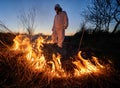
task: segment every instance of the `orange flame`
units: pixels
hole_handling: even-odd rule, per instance
[[[46,61],[46,59],[41,48],[42,47],[44,46],[43,43],[50,43],[50,40],[49,42],[45,41],[46,40],[42,37],[37,38],[35,41],[31,41],[29,36],[25,35],[19,35],[15,37],[14,42],[12,49],[15,50],[19,50],[21,52],[25,53],[25,58],[29,64],[30,69],[31,69],[36,72],[36,71],[39,72],[44,72],[44,74],[48,76],[51,79],[55,77],[61,78],[62,77],[71,77],[71,73],[65,71],[62,67],[61,60],[60,61],[61,57],[61,56],[59,53],[57,56],[54,54],[53,53],[52,60],[48,61]],[[94,65],[90,60],[86,60],[81,56],[81,52],[82,51],[78,52],[78,59],[74,60],[76,61],[71,62],[75,65],[74,70],[72,77],[76,77],[81,76],[86,74],[95,73],[99,74],[101,71],[101,70],[105,68],[105,66],[101,65],[98,60],[96,56],[95,58],[93,55],[92,59],[94,63]]]
[[[82,74],[91,73],[98,72],[96,73],[100,72],[100,69],[105,67],[101,65],[98,61],[96,57],[92,57],[95,63],[95,65],[89,60],[87,60],[83,59],[81,55],[81,50],[78,54],[79,60],[74,61],[73,64],[75,64],[77,68],[73,70],[75,70],[74,76],[75,75],[76,76],[80,76]]]

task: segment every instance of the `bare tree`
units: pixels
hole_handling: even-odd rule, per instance
[[[88,12],[87,10],[88,14],[87,12],[88,21],[93,24],[95,24],[95,31],[100,30],[103,28],[103,24],[105,24],[105,22],[103,18],[104,17],[101,13],[101,9],[103,1],[99,0],[92,0],[92,5],[88,7]],[[86,18],[86,15],[85,16]]]
[[[119,12],[120,8],[119,9],[120,4],[119,6],[120,2],[119,4],[120,1],[118,0],[92,0],[92,4],[93,5],[89,6],[88,10],[88,14],[86,15],[88,15],[88,19],[91,23],[95,24],[96,28],[95,26],[95,30],[99,30],[103,29],[107,31],[109,31],[109,27],[111,22],[114,20],[116,20],[116,21],[119,25],[119,20],[118,20],[120,16],[119,17],[120,13],[119,15],[120,10]],[[117,1],[117,5],[115,4]],[[117,27],[118,27],[117,23],[116,26]]]
[[[114,29],[112,32],[113,33],[115,33],[116,32],[118,27],[119,27],[120,23],[120,0],[116,0],[115,7],[116,5],[114,12],[113,16],[114,15],[113,17],[116,22]]]
[[[120,0],[116,0],[118,5],[120,6]]]
[[[35,26],[36,14],[36,9],[35,8],[31,8],[31,10],[30,8],[28,12],[23,11],[20,15],[19,18],[22,24],[24,29],[26,30],[29,35],[32,35],[33,34],[35,30]]]

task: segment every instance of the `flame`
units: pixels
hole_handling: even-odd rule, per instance
[[[74,69],[75,71],[74,75],[76,76],[80,76],[82,74],[91,73],[95,73],[95,72],[99,73],[101,71],[99,70],[105,67],[103,66],[99,63],[97,58],[96,57],[92,57],[92,58],[95,63],[94,65],[90,60],[87,60],[83,59],[82,55],[81,57],[81,51],[79,51],[78,56],[79,60],[74,61],[73,64],[76,64],[74,65],[78,68]]]
[[[46,59],[41,48],[45,45],[42,44],[47,43],[51,43],[50,41],[48,42],[44,39],[46,38],[41,37],[41,36],[36,39],[35,41],[31,41],[31,38],[29,36],[25,35],[19,35],[15,37],[14,42],[12,49],[12,50],[16,51],[17,50],[24,53],[26,61],[28,62],[28,65],[31,70],[35,72],[42,72],[47,76],[51,79],[50,80],[55,77],[60,78],[66,77],[67,78],[72,76],[73,77],[77,77],[88,74],[94,73],[98,74],[101,73],[101,69],[102,71],[105,67],[105,66],[100,64],[97,57],[92,56],[92,59],[94,63],[93,63],[89,60],[90,59],[86,60],[81,56],[81,51],[79,51],[77,56],[78,58],[71,62],[75,66],[74,69],[73,73],[68,72],[63,69],[61,61],[61,55],[59,54],[57,55],[53,54],[52,56],[52,60],[48,61]]]

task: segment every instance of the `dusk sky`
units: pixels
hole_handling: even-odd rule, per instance
[[[21,32],[23,31],[22,26],[18,17],[20,14],[22,10],[26,11],[31,8],[33,7],[37,8],[38,13],[37,11],[36,28],[35,33],[39,33],[50,34],[52,33],[51,29],[52,29],[53,22],[55,13],[54,8],[55,4],[60,4],[63,10],[67,12],[69,20],[69,26],[66,31],[66,34],[74,34],[80,27],[80,23],[84,22],[83,21],[83,17],[82,19],[81,14],[90,2],[90,0],[0,0],[0,20],[9,28],[13,31],[16,32]]]

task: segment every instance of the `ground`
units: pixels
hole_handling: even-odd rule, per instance
[[[81,34],[79,33],[74,34],[76,35],[70,36],[66,36],[65,39],[62,50],[55,45],[53,44],[44,44],[44,47],[43,45],[42,49],[47,60],[49,60],[52,58],[52,54],[55,53],[57,56],[57,53],[60,53],[62,56],[61,60],[63,68],[66,66],[65,70],[70,71],[73,67],[73,66],[70,58],[74,58],[78,52],[78,51],[82,51],[82,57],[84,57],[84,59],[91,58],[91,56],[95,56],[105,63],[108,63],[108,59],[109,60],[112,62],[110,71],[105,74],[97,75],[93,74],[89,74],[82,77],[76,78],[54,78],[51,80],[49,80],[49,78],[45,76],[44,77],[44,73],[37,73],[31,72],[31,71],[26,65],[27,63],[23,58],[24,53],[19,52],[15,51],[11,51],[10,48],[11,47],[13,43],[13,39],[14,39],[16,35],[9,33],[0,33],[0,87],[3,88],[119,88],[120,86],[119,81],[120,83],[120,37],[120,33],[112,34],[104,32],[101,32],[92,34],[85,33],[84,35],[81,47],[79,48],[78,49],[81,36]]]

